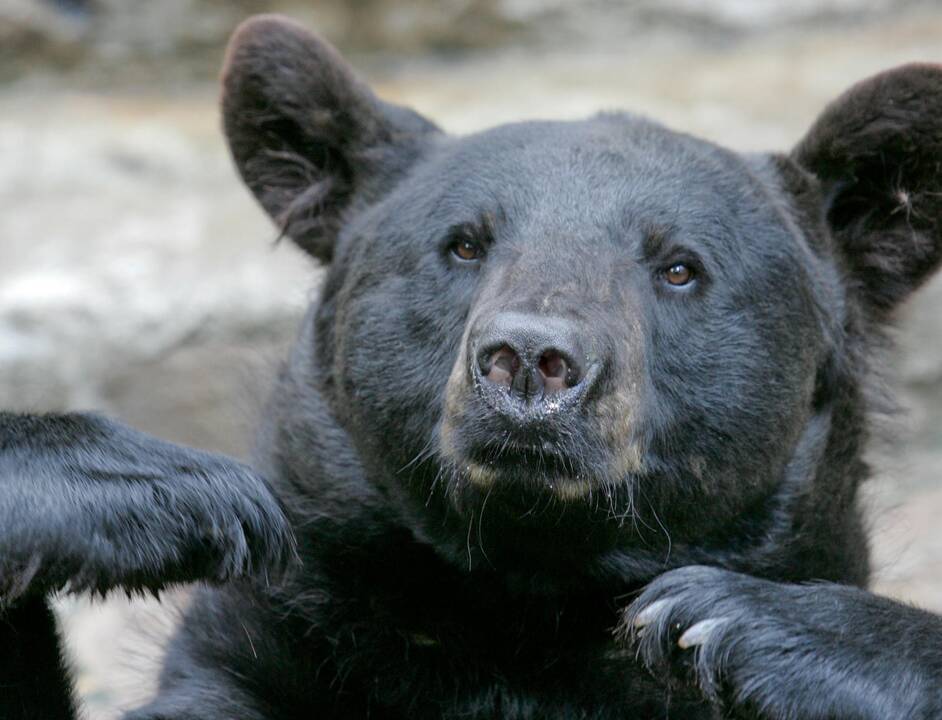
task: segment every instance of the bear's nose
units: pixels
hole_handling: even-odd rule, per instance
[[[544,398],[564,393],[579,384],[583,378],[584,356],[574,327],[566,321],[556,318],[546,318],[516,313],[504,313],[495,317],[478,339],[477,368],[482,382],[506,388],[514,399],[525,402],[537,402]]]

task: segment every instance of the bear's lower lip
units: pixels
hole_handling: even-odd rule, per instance
[[[463,465],[465,476],[472,486],[489,493],[496,486],[525,488],[531,492],[535,491],[555,495],[557,499],[564,501],[576,501],[592,494],[592,483],[584,476],[561,472],[567,461],[552,460],[553,467],[546,466],[545,458],[542,466],[534,466],[530,460],[505,458],[501,461],[489,461],[485,463],[470,461]]]
[[[476,464],[496,474],[510,478],[518,477],[531,479],[541,477],[551,481],[575,477],[580,474],[573,460],[551,449],[541,447],[513,445],[502,449],[499,453],[480,451],[471,451],[471,458]]]

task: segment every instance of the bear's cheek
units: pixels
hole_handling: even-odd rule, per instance
[[[649,365],[653,387],[646,448],[668,480],[687,492],[695,488],[708,494],[728,492],[740,483],[754,483],[758,489],[774,481],[786,459],[787,450],[797,438],[810,413],[818,338],[808,324],[791,318],[787,324],[778,321],[785,308],[773,308],[773,312],[730,310],[730,305],[720,305],[695,318],[695,322],[660,325],[652,335],[652,352]],[[804,349],[797,348],[795,337],[802,337]]]
[[[383,277],[380,271],[360,272],[368,277],[351,283],[337,318],[335,368],[340,379],[338,403],[371,435],[387,441],[382,444],[408,449],[417,444],[426,445],[441,415],[446,384],[460,346],[466,310],[462,306],[462,298],[445,298],[437,278],[424,274]]]
[[[587,407],[589,423],[597,437],[592,440],[605,449],[609,457],[606,475],[617,478],[645,472],[646,438],[658,413],[647,358],[652,350],[641,317],[634,316],[626,320],[622,318],[610,321],[605,344],[610,346],[606,349],[608,378],[600,384],[597,398]]]

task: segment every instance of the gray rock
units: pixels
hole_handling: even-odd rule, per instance
[[[0,407],[30,409],[94,407],[133,419],[143,428],[175,439],[232,451],[245,444],[233,411],[240,388],[258,386],[244,377],[268,348],[289,339],[309,287],[317,278],[315,266],[287,243],[274,248],[275,230],[237,180],[215,126],[215,111],[209,103],[170,103],[171,109],[145,100],[89,100],[67,96],[4,99],[0,106],[0,205],[17,211],[0,214],[3,261],[0,265]]]
[[[126,80],[145,74],[156,80],[175,74],[213,77],[219,61],[219,49],[236,24],[247,15],[260,12],[286,12],[317,28],[343,48],[394,53],[435,50],[450,52],[528,44],[532,47],[554,48],[588,43],[616,47],[635,41],[653,31],[679,30],[702,41],[718,43],[772,29],[799,28],[826,23],[858,23],[923,4],[929,0],[788,0],[717,0],[707,3],[691,0],[396,0],[239,0],[235,3],[210,0],[6,0],[0,7],[0,74],[14,78],[44,65],[56,69],[75,68]]]

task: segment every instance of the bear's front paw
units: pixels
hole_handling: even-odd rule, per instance
[[[43,594],[63,589],[104,593],[118,586],[130,591],[157,590],[174,583],[208,580],[220,582],[243,576],[262,577],[281,574],[296,562],[295,540],[283,508],[265,479],[251,468],[231,458],[169,443],[95,414],[28,415],[0,412],[0,606],[27,594]]]
[[[758,717],[770,720],[911,718],[924,717],[932,682],[911,659],[892,651],[890,638],[882,639],[892,627],[915,630],[906,608],[855,588],[825,583],[802,585],[776,583],[712,567],[692,566],[670,571],[654,580],[626,611],[618,630],[619,638],[635,647],[641,661],[652,673],[673,683],[694,683],[731,717]]]

